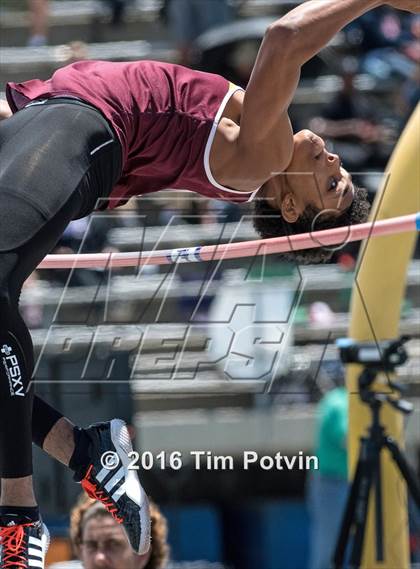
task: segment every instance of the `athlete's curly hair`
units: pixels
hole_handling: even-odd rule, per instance
[[[370,204],[367,198],[367,190],[356,187],[352,204],[344,213],[339,216],[328,215],[328,211],[324,214],[313,205],[308,205],[295,223],[288,223],[282,216],[280,211],[271,207],[267,199],[256,197],[254,201],[253,222],[254,228],[262,238],[268,238],[293,235],[303,233],[362,223],[367,220],[370,208]],[[279,254],[282,260],[299,264],[311,264],[324,263],[331,259],[334,251],[329,248],[321,247]]]
[[[86,522],[90,519],[97,517],[111,517],[111,515],[101,503],[89,497],[84,492],[78,500],[70,515],[70,537],[74,553],[77,555],[80,546],[82,542],[83,533]],[[162,569],[166,566],[169,556],[169,546],[167,542],[167,523],[165,518],[158,507],[154,502],[150,501],[151,535],[151,555],[144,569]]]

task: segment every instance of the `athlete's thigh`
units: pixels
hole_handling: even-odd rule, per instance
[[[69,222],[75,217],[79,207],[79,195],[76,189],[58,212],[48,220],[38,216],[38,212],[24,201],[20,204],[25,210],[25,220],[35,233],[22,245],[0,251],[0,291],[7,292],[13,302],[17,303],[23,283],[58,242]],[[13,206],[15,202],[8,202],[6,209],[8,216],[18,221],[22,230],[22,217],[20,213],[16,213]],[[0,229],[0,238],[3,233]]]
[[[0,227],[0,251],[14,249],[23,245],[35,236],[40,229],[62,209],[93,165],[92,149],[110,138],[103,119],[96,111],[74,104],[47,104],[25,108],[0,124],[0,209],[2,220]],[[94,195],[97,187],[86,187],[85,191]]]

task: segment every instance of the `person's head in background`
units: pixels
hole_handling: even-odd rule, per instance
[[[169,553],[169,547],[167,543],[167,525],[166,520],[154,503],[150,503],[151,529],[151,547],[148,553],[144,555],[136,555],[131,548],[121,525],[117,523],[101,503],[95,501],[83,494],[71,512],[70,529],[71,542],[75,553],[82,562],[84,569],[163,569],[168,561]]]

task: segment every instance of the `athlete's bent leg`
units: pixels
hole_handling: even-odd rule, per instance
[[[33,494],[28,492],[28,480],[19,481],[32,475],[32,414],[34,397],[32,381],[32,374],[34,366],[33,347],[29,331],[19,312],[18,303],[23,283],[39,262],[53,247],[69,222],[77,213],[79,205],[78,195],[73,193],[55,217],[43,225],[37,233],[27,242],[11,250],[0,252],[0,476],[3,480],[2,485],[1,503],[5,505],[27,505],[28,500],[33,503]],[[48,406],[48,413],[46,413],[47,405],[37,398],[35,407],[37,416],[43,416],[36,431],[35,438],[41,438],[43,430],[47,433],[62,415]],[[19,491],[23,493],[19,504]],[[13,484],[6,481],[14,478]],[[6,238],[0,230],[0,237]],[[31,207],[26,209],[29,216]],[[10,205],[5,207],[6,213]]]
[[[69,222],[92,211],[99,197],[108,195],[120,174],[120,154],[118,142],[104,119],[95,110],[78,105],[53,101],[51,105],[37,106],[24,109],[0,124],[0,157],[3,167],[0,172],[0,201],[1,205],[0,244],[0,474],[2,481],[0,516],[0,567],[43,567],[47,543],[47,532],[41,522],[32,489],[32,440],[43,445],[49,434],[62,419],[62,415],[41,400],[34,397],[31,381],[34,363],[31,336],[18,311],[20,291],[25,280],[55,245]]]
[[[28,389],[33,367],[32,346],[27,329],[19,313],[17,305],[11,298],[8,286],[8,276],[13,270],[18,260],[17,254],[12,253],[0,253],[0,411],[1,422],[0,439],[0,477],[5,478],[20,478],[32,475],[32,453],[31,449],[32,441],[31,429],[33,394],[33,388]],[[14,417],[20,417],[18,425]],[[2,491],[2,503],[5,498]]]
[[[69,221],[92,211],[98,197],[108,195],[120,175],[121,154],[115,138],[98,113],[56,101],[45,109],[34,107],[21,111],[0,125],[0,148],[8,167],[0,174],[0,199],[2,203],[2,222],[0,226],[0,270],[1,280],[0,329],[0,348],[4,350],[0,375],[0,475],[3,479],[2,507],[0,507],[0,564],[27,562],[30,550],[16,552],[14,545],[18,539],[25,545],[31,537],[38,541],[44,556],[46,535],[34,503],[31,478],[32,468],[31,445],[32,441],[73,469],[77,478],[88,493],[104,503],[124,526],[131,544],[138,553],[145,553],[149,549],[150,523],[147,498],[134,471],[129,470],[129,457],[132,449],[127,429],[123,421],[115,420],[83,429],[76,428],[58,412],[41,399],[34,397],[31,382],[34,362],[31,338],[18,310],[20,292],[24,281],[56,243]],[[103,468],[101,456],[111,450],[118,459],[117,472]],[[44,142],[40,147],[30,139],[32,131]],[[25,175],[25,165],[30,164],[31,170]],[[15,149],[24,148],[27,157]],[[32,129],[25,130],[29,120]]]

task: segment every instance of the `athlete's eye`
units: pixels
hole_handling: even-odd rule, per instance
[[[334,178],[330,179],[329,190],[333,190],[337,188],[338,184],[337,180]]]

